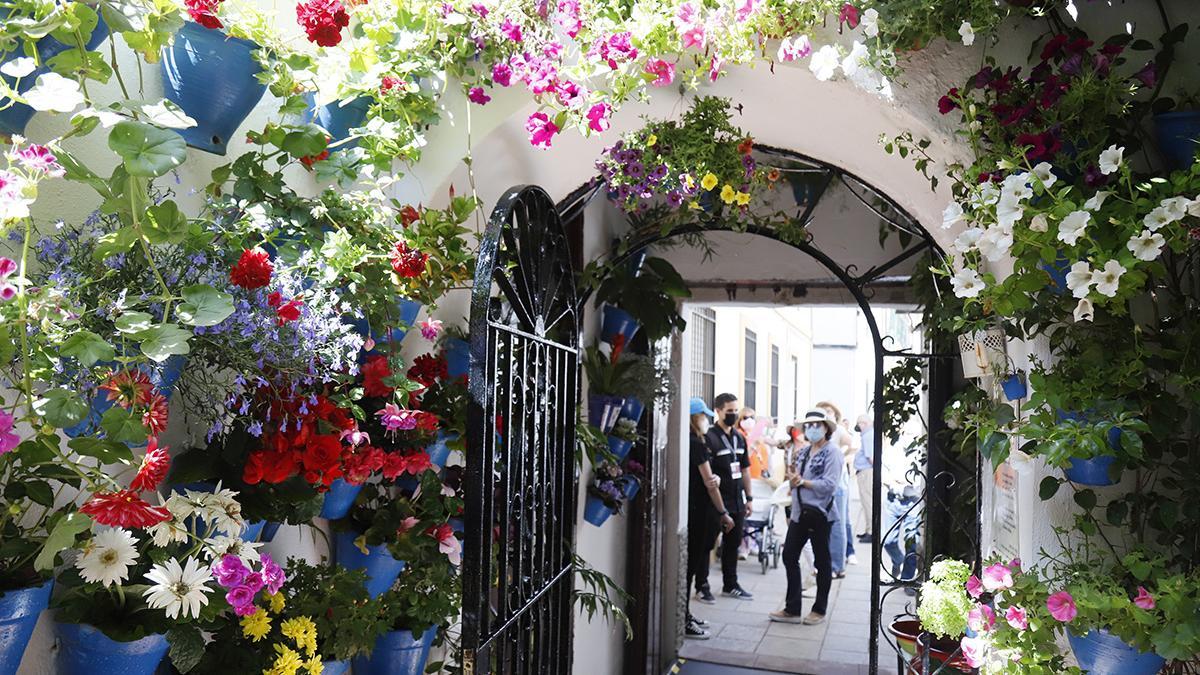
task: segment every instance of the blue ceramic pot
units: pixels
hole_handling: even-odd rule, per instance
[[[386,633],[378,638],[370,657],[358,657],[353,660],[354,675],[423,675],[432,644],[437,634],[437,626],[432,626],[419,637],[410,631],[403,630]]]
[[[601,336],[603,341],[612,344],[618,335],[623,335],[627,345],[640,328],[640,324],[632,315],[617,307],[605,304],[602,310]]]
[[[422,306],[420,302],[408,299],[403,299],[398,302],[399,320],[403,326],[394,328],[386,335],[375,330],[371,330],[365,317],[356,317],[346,322],[354,327],[359,334],[365,337],[371,337],[377,343],[376,348],[366,353],[377,353],[381,344],[390,341],[398,343],[403,340],[410,328],[414,326]]]
[[[227,144],[241,124],[261,99],[267,86],[255,77],[262,69],[251,55],[258,45],[246,40],[229,37],[220,31],[206,28],[193,22],[186,22],[171,46],[163,50],[161,70],[165,96],[182,108],[184,112],[197,121],[198,126],[178,131],[189,146],[219,155],[225,156]]]
[[[599,428],[603,434],[611,431],[617,420],[624,402],[624,397],[594,394],[589,396],[588,413],[589,424]]]
[[[363,484],[353,485],[342,479],[337,479],[330,485],[330,489],[324,494],[324,499],[320,517],[328,519],[338,519],[346,516],[363,487]]]
[[[95,628],[87,624],[56,624],[59,643],[56,673],[60,675],[153,675],[169,649],[165,635],[156,634],[131,642],[116,642]]]
[[[1103,456],[1084,460],[1071,457],[1069,467],[1064,470],[1067,479],[1075,484],[1094,486],[1109,486],[1115,484],[1110,475],[1110,468],[1116,459],[1111,456]]]
[[[450,525],[451,525],[452,531],[458,534],[463,534],[465,531],[465,521],[461,518],[452,518],[448,520]]]
[[[267,524],[265,520],[261,520],[250,523],[247,523],[245,528],[240,537],[243,541],[254,543],[259,541]]]
[[[32,118],[36,111],[28,105],[15,102],[0,111],[0,133],[11,134],[24,134],[25,127]],[[40,63],[45,64],[48,60],[74,47],[63,43],[50,36],[46,36],[37,42],[37,49]],[[16,79],[5,75],[0,76],[10,88],[16,84],[17,91],[23,94],[33,87],[38,76],[52,71],[49,67],[40,66],[22,79],[18,85]],[[97,23],[85,45],[85,50],[92,51],[109,35],[109,30],[101,15]],[[5,62],[21,54],[11,53],[0,56],[0,62]]]
[[[1068,631],[1069,642],[1081,668],[1090,675],[1154,675],[1160,672],[1166,661],[1156,654],[1140,652],[1105,630],[1094,630],[1082,636],[1078,636],[1072,631]]]
[[[628,478],[622,482],[622,490],[627,500],[632,501],[636,496],[640,490],[640,480],[633,478]]]
[[[458,434],[454,433],[438,432],[436,439],[432,444],[426,446],[426,452],[430,457],[431,463],[439,467],[444,467],[448,459],[450,453],[450,449],[447,444],[454,441],[458,438]]]
[[[322,675],[345,675],[350,673],[351,662],[349,660],[333,661],[324,660],[322,663]]]
[[[171,355],[158,369],[150,369],[149,365],[141,367],[143,371],[149,370],[149,379],[155,386],[155,391],[163,396],[169,401],[172,396],[174,387],[180,378],[187,363],[187,357],[182,355]],[[68,436],[75,437],[90,435],[98,431],[102,415],[114,405],[115,401],[109,401],[106,393],[96,393],[90,402],[88,415],[80,422],[74,426],[63,430]],[[111,365],[116,366],[115,362]]]
[[[448,376],[453,379],[467,375],[469,364],[469,344],[464,340],[456,338],[448,338],[445,343],[445,357],[447,361]]]
[[[1002,388],[1008,401],[1017,401],[1025,398],[1028,392],[1026,384],[1020,373],[1014,373],[1006,378],[1002,383]]]
[[[608,448],[611,453],[615,455],[618,461],[623,461],[627,456],[633,446],[633,442],[621,439],[613,436],[608,436]]]
[[[606,505],[602,500],[592,495],[588,495],[585,504],[584,518],[586,522],[598,527],[602,526],[613,513],[613,510]]]
[[[406,566],[405,561],[397,561],[383,544],[368,547],[369,553],[365,555],[353,544],[358,533],[347,531],[335,532],[335,554],[337,563],[343,567],[351,570],[360,569],[367,571],[366,588],[371,598],[375,598],[388,590]]]
[[[631,397],[627,397],[621,411],[621,417],[632,420],[635,424],[639,423],[645,409],[645,405],[638,399]]]
[[[1042,263],[1039,267],[1043,270],[1050,276],[1050,282],[1047,287],[1055,293],[1061,295],[1068,292],[1067,282],[1066,278],[1072,263],[1065,256],[1060,250],[1055,260],[1051,263]]]
[[[270,521],[266,521],[262,529],[259,541],[264,542],[269,542],[273,541],[281,526],[281,523]]]
[[[1189,168],[1194,160],[1197,148],[1196,139],[1200,138],[1200,111],[1189,110],[1161,113],[1154,116],[1154,128],[1157,141],[1164,158],[1171,169],[1180,170]]]
[[[44,63],[64,52],[77,46],[73,44],[66,44],[49,35],[48,35],[37,42],[37,49],[39,56],[39,62]],[[111,34],[102,14],[97,13],[97,24],[85,43],[84,47],[86,51],[93,51]]]
[[[308,106],[304,116],[305,121],[315,123],[328,132],[333,143],[342,141],[349,137],[351,129],[362,127],[372,101],[368,96],[359,97],[348,102],[337,101],[317,107],[315,103],[315,97],[310,93],[305,96]],[[338,148],[354,147],[358,145],[357,139],[343,144]]]
[[[32,635],[41,612],[48,607],[53,581],[47,581],[38,586],[8,591],[0,595],[0,675],[15,675],[21,662],[24,651]]]

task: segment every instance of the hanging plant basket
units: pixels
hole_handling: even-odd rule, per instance
[[[11,135],[15,134],[20,135],[25,133],[25,128],[36,112],[32,107],[22,103],[10,102],[0,113],[0,133]],[[45,64],[56,56],[74,47],[48,35],[37,41],[38,63]],[[86,51],[93,51],[109,36],[110,31],[102,16],[98,16],[97,24],[84,46]],[[33,88],[38,76],[51,72],[51,69],[43,65],[38,67],[30,74],[22,78],[16,87],[19,94],[23,94]],[[17,83],[17,79],[1,74],[0,77],[10,88]],[[0,62],[4,62],[18,54],[11,53],[0,55]]]
[[[995,374],[1006,362],[1006,339],[1003,331],[997,327],[959,335],[958,340],[964,377],[972,379]]]
[[[363,488],[364,484],[353,485],[340,478],[332,482],[329,489],[324,495],[320,517],[332,520],[342,518],[348,513],[356,498]]]
[[[230,37],[218,30],[209,29],[192,22],[187,22],[175,37],[171,46],[163,50],[161,70],[165,95],[197,122],[197,126],[178,131],[188,145],[221,156],[225,155],[228,142],[262,97],[267,86],[256,78],[261,69],[251,54],[259,46],[247,40]]]
[[[33,633],[41,612],[47,608],[51,593],[53,581],[46,581],[40,585],[21,589],[11,590],[0,594],[0,675],[15,675],[22,660],[23,655]]]
[[[1070,458],[1068,467],[1064,471],[1066,478],[1073,483],[1081,485],[1104,487],[1116,484],[1111,477],[1110,468],[1115,461],[1115,456],[1102,456],[1097,458],[1086,459]]]
[[[58,623],[57,630],[59,646],[55,674],[60,675],[153,675],[166,654],[169,646],[164,635],[157,633],[132,642],[120,642],[113,640],[91,625]]]
[[[602,318],[601,339],[612,345],[617,346],[618,335],[622,338],[621,345],[627,344],[636,334],[640,328],[640,323],[629,313],[612,305],[605,305],[602,310]]]
[[[1077,635],[1072,631],[1068,631],[1068,639],[1080,667],[1091,675],[1155,675],[1165,666],[1165,659],[1153,653],[1140,652],[1106,630],[1093,630],[1082,636]]]
[[[364,554],[354,543],[359,534],[352,531],[343,531],[335,533],[335,556],[338,564],[350,570],[361,569],[366,571],[368,578],[365,585],[369,595],[373,600],[389,590],[406,565],[405,561],[396,560],[391,554],[386,545],[368,546],[368,553]]]

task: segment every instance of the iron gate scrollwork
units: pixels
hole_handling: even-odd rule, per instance
[[[484,673],[565,675],[571,671],[573,624],[573,548],[578,477],[574,459],[576,434],[579,362],[579,327],[573,271],[566,236],[553,200],[538,186],[521,186],[510,189],[498,202],[480,244],[471,303],[467,470],[463,488],[466,500],[463,576],[463,662],[465,674]]]

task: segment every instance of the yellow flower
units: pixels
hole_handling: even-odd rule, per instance
[[[285,596],[283,596],[281,592],[277,592],[268,596],[270,607],[270,612],[278,614],[285,608]]]
[[[702,208],[697,201],[693,200],[688,203],[688,207],[690,210],[697,211],[702,210]]]
[[[317,649],[317,631],[315,625],[309,617],[297,617],[283,621],[280,625],[280,629],[283,635],[294,640],[297,646],[305,651],[308,656],[314,656]]]
[[[304,665],[302,660],[299,654],[285,645],[276,643],[274,647],[276,651],[279,655],[273,665],[269,669],[264,670],[263,675],[296,675],[300,667]]]
[[[656,144],[657,140],[657,136],[653,134],[650,134],[646,141],[647,147],[652,147]]]
[[[305,663],[305,667],[309,675],[322,675],[323,671],[323,663],[319,657],[314,656]]]
[[[743,206],[747,205],[750,200],[750,194],[743,192],[736,192],[735,198],[738,205]]]
[[[271,629],[271,617],[261,608],[256,608],[255,613],[241,618],[240,623],[245,636],[251,638],[253,642],[258,642],[268,635]]]
[[[727,204],[731,204],[735,199],[737,194],[733,187],[727,184],[723,186],[720,195],[721,199]]]
[[[689,173],[687,174],[683,174],[682,179],[684,186],[690,191],[695,185],[695,180],[693,176]]]
[[[705,190],[711,190],[718,184],[718,179],[716,175],[710,172],[701,179],[701,187]]]

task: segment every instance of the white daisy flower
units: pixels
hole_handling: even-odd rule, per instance
[[[25,102],[31,107],[39,111],[49,111],[67,113],[72,112],[84,103],[84,97],[77,82],[66,78],[54,72],[50,72],[38,76],[34,87],[24,94]]]
[[[1057,177],[1052,170],[1052,166],[1047,162],[1041,162],[1034,166],[1032,172],[1035,177],[1041,182],[1044,188],[1048,189],[1056,183]]]
[[[1091,211],[1095,211],[1101,208],[1106,199],[1112,194],[1110,191],[1101,190],[1098,191],[1084,203],[1084,209]]]
[[[181,615],[192,618],[199,617],[201,607],[207,605],[209,588],[205,584],[212,580],[209,567],[200,563],[196,557],[190,557],[182,568],[177,559],[171,558],[164,564],[157,564],[144,576],[154,584],[144,592],[149,607],[153,609],[163,609],[168,618],[175,619]]]
[[[1065,243],[1069,245],[1074,246],[1089,224],[1091,220],[1091,214],[1086,211],[1079,210],[1071,212],[1060,224],[1057,238]]]
[[[1037,232],[1048,232],[1048,219],[1046,215],[1042,213],[1038,213],[1032,218],[1029,225],[1029,230]]]
[[[1099,157],[1099,169],[1103,175],[1109,175],[1118,171],[1122,163],[1124,148],[1114,145],[1110,146],[1101,153]]]
[[[1161,253],[1162,249],[1165,245],[1165,239],[1161,234],[1148,230],[1144,230],[1141,234],[1130,239],[1127,243],[1127,247],[1139,260],[1148,261],[1156,260]]]
[[[106,587],[127,580],[130,566],[136,563],[138,556],[136,548],[137,539],[128,531],[117,527],[96,532],[75,563],[85,581],[102,584]]]
[[[1086,298],[1084,298],[1079,300],[1074,311],[1074,321],[1092,321],[1094,317],[1094,309],[1092,301]]]
[[[980,292],[984,289],[984,283],[978,272],[970,268],[963,268],[956,273],[952,278],[952,283],[953,291],[957,297],[964,298],[972,298],[978,296]]]
[[[227,555],[233,555],[239,557],[248,565],[260,561],[260,554],[256,549],[264,544],[248,542],[239,537],[224,535],[219,535],[205,540],[205,553],[211,559],[219,559]]]
[[[966,46],[972,46],[975,40],[975,34],[972,25],[967,21],[963,21],[958,30],[960,36],[963,44]]]
[[[815,52],[811,58],[809,66],[810,70],[819,81],[829,81],[836,73],[837,69],[841,64],[841,57],[838,48],[834,45],[825,45]]]
[[[956,202],[952,202],[946,206],[943,212],[943,221],[942,225],[943,229],[948,229],[964,220],[964,211],[962,206]]]
[[[1093,271],[1090,266],[1086,261],[1078,261],[1072,265],[1066,276],[1066,280],[1067,288],[1072,291],[1074,297],[1079,298],[1083,298],[1089,293],[1093,280]]]
[[[1119,279],[1127,270],[1120,263],[1115,260],[1109,260],[1102,270],[1098,270],[1093,273],[1093,280],[1096,291],[1107,297],[1114,297],[1119,287]]]

